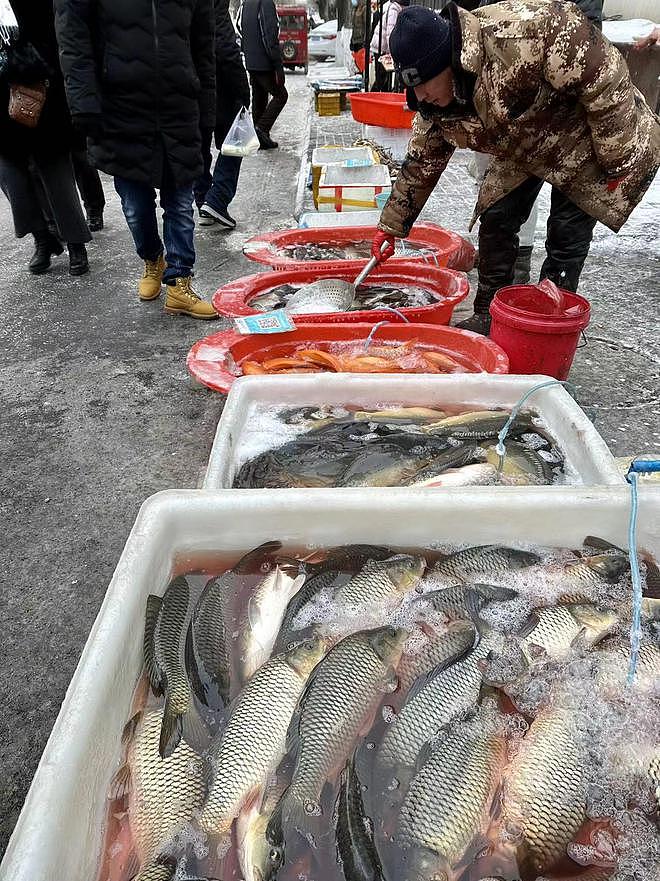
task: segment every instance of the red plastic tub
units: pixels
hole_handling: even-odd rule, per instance
[[[395,266],[385,265],[374,270],[366,283],[406,285],[423,287],[435,295],[436,301],[424,306],[403,308],[399,311],[410,322],[445,325],[449,324],[454,308],[469,294],[469,283],[465,274],[445,268],[432,267],[416,263],[400,263]],[[305,269],[292,269],[246,276],[221,287],[214,295],[212,302],[219,314],[230,317],[258,314],[249,304],[257,295],[284,284],[301,285],[323,278],[337,278],[352,282],[356,273],[348,271],[342,264],[339,269],[331,267],[316,269],[308,265]],[[296,316],[295,323],[374,322],[384,320],[401,321],[405,320],[389,310],[372,309]]]
[[[339,259],[316,261],[297,260],[278,251],[290,246],[315,244],[321,246],[345,246],[351,244],[371,243],[376,230],[375,225],[350,227],[293,229],[262,233],[248,240],[243,247],[243,253],[250,259],[277,269],[306,268],[313,266],[315,271],[323,267],[331,266],[336,273],[338,266],[355,271],[354,276],[363,268],[365,260]],[[398,262],[419,262],[423,264],[443,266],[463,271],[472,270],[475,260],[475,248],[459,235],[432,223],[416,223],[405,242],[411,246],[429,252],[423,255],[396,255],[389,259],[388,265]]]
[[[522,285],[505,287],[498,291],[490,307],[492,319],[490,336],[509,356],[510,372],[516,374],[542,374],[565,380],[569,373],[582,331],[588,326],[590,318],[590,304],[586,299],[574,293],[542,283],[540,285]]]
[[[349,95],[353,118],[359,122],[375,126],[390,128],[411,129],[415,113],[408,108],[403,93],[356,92]]]
[[[226,394],[236,377],[242,375],[241,364],[246,361],[261,362],[271,358],[291,356],[302,345],[315,348],[325,348],[329,343],[365,341],[374,327],[374,323],[352,324],[303,324],[294,331],[273,336],[257,335],[240,335],[233,331],[221,331],[195,343],[187,355],[187,365],[190,372],[200,383]],[[467,331],[438,325],[416,324],[392,324],[379,327],[375,334],[374,345],[384,342],[401,344],[415,339],[428,348],[448,352],[470,372],[508,373],[508,358],[501,348],[488,338]]]

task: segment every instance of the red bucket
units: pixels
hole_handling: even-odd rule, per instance
[[[590,304],[586,299],[574,293],[558,288],[546,279],[538,285],[516,285],[503,288],[498,291],[490,307],[492,319],[490,337],[508,354],[511,374],[544,374],[564,381],[569,373],[582,331],[588,326],[590,319]]]

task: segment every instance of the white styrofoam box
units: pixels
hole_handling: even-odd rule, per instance
[[[309,211],[301,215],[298,224],[300,228],[334,228],[338,226],[376,226],[380,219],[381,209],[366,209],[358,212],[345,213]]]
[[[320,406],[325,405],[350,406],[369,410],[385,404],[436,407],[463,405],[480,409],[499,407],[512,408],[534,385],[550,379],[543,376],[479,375],[383,375],[329,374],[321,376],[279,376],[241,377],[233,384],[217,428],[204,483],[204,489],[230,488],[239,467],[243,464],[240,451],[243,437],[250,431],[249,417],[254,403],[267,407]],[[536,391],[524,406],[539,413],[564,454],[568,466],[586,485],[621,484],[623,479],[608,447],[582,409],[561,385],[556,385]]]
[[[628,44],[632,44],[641,37],[647,36],[653,29],[654,23],[647,19],[638,18],[629,20],[615,21],[603,21],[603,32],[607,39],[614,43]],[[658,7],[658,18],[660,18],[660,4]]]
[[[120,762],[120,737],[130,709],[134,687],[142,665],[142,647],[145,600],[149,593],[162,594],[171,575],[213,565],[214,559],[237,556],[264,541],[278,539],[288,548],[323,547],[357,542],[419,548],[440,542],[477,544],[525,542],[575,548],[590,533],[626,547],[630,499],[628,487],[599,488],[567,487],[555,491],[539,486],[523,494],[508,488],[483,492],[473,488],[439,494],[431,490],[365,489],[311,493],[307,490],[206,492],[193,490],[162,492],[144,503],[123,552],[48,741],[0,869],[0,881],[88,881],[96,877],[102,844],[102,829],[109,783]],[[660,559],[660,490],[640,488],[638,547]]]
[[[411,136],[411,129],[402,129],[368,125],[364,123],[363,128],[363,138],[374,141],[378,145],[387,149],[395,160],[401,160],[406,156],[408,144]]]
[[[371,147],[361,146],[344,147],[340,145],[317,146],[313,151],[312,156],[312,166],[319,166],[341,164],[347,162],[357,164],[361,163],[366,166],[378,164],[378,159]]]
[[[327,165],[322,167],[318,188],[318,210],[322,212],[338,212],[380,208],[379,199],[387,199],[391,191],[391,182],[389,170],[386,165],[376,164],[377,165],[348,167],[341,165]]]

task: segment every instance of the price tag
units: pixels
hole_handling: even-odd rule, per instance
[[[266,334],[288,332],[296,329],[295,325],[284,309],[270,311],[268,313],[237,317],[234,320],[234,325],[237,331],[242,334]]]

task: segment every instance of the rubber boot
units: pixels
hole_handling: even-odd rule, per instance
[[[61,242],[49,230],[44,230],[34,233],[35,245],[35,250],[29,264],[29,271],[34,274],[42,274],[48,271],[51,267],[51,257],[59,255],[63,253],[64,248]]]
[[[457,324],[456,327],[486,336],[490,332],[491,318],[489,311],[489,307],[494,297],[494,292],[481,290],[478,288],[474,304],[474,314],[469,318]]]
[[[531,261],[533,250],[533,246],[520,246],[518,250],[518,254],[515,262],[513,284],[518,285],[524,285],[530,283],[531,273]]]
[[[97,232],[103,230],[104,226],[103,209],[90,209],[87,213],[87,219],[90,232]]]
[[[89,272],[89,266],[86,248],[84,244],[72,243],[67,244],[69,256],[69,274],[72,276],[81,276]]]

